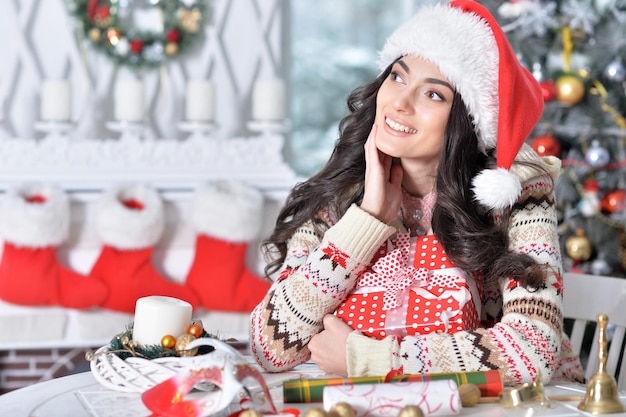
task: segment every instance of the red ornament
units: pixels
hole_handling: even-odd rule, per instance
[[[180,40],[180,33],[178,30],[174,29],[169,29],[171,30],[168,30],[165,37],[168,43],[169,42],[178,43]]]
[[[602,212],[609,214],[618,213],[622,213],[626,208],[626,190],[619,189],[615,189],[615,190],[605,193],[600,202],[600,207]]]
[[[96,25],[101,26],[99,27],[104,27],[108,26],[109,21],[110,17],[110,10],[109,6],[102,4],[98,4],[93,11],[93,16],[92,21],[94,21]]]
[[[130,49],[133,53],[138,54],[143,50],[144,44],[142,40],[138,39],[132,39],[130,43]]]
[[[561,149],[559,141],[551,135],[543,135],[533,138],[530,142],[530,146],[536,151],[538,155],[543,156],[552,156],[559,157]]]
[[[540,85],[544,101],[544,102],[548,102],[552,101],[556,98],[556,94],[557,94],[556,88],[552,79],[548,80],[540,83]]]

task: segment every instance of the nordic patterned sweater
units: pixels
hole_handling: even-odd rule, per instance
[[[582,380],[582,369],[577,355],[572,352],[568,339],[563,333],[561,260],[556,225],[554,182],[561,166],[557,158],[540,158],[526,146],[517,157],[543,164],[543,171],[516,163],[510,170],[520,178],[523,191],[512,210],[509,231],[509,249],[525,253],[549,267],[544,286],[536,290],[527,290],[508,277],[501,277],[493,288],[483,288],[481,317],[486,325],[467,331],[396,337],[391,336],[378,340],[353,330],[347,341],[347,363],[349,377],[386,375],[390,370],[401,370],[405,373],[428,373],[500,370],[507,385],[530,382],[540,373],[543,381],[556,380]],[[307,346],[308,341],[323,328],[322,319],[325,314],[334,312],[353,290],[360,276],[370,268],[375,254],[384,242],[395,237],[398,229],[381,222],[356,206],[351,206],[341,218],[334,222],[327,217],[328,228],[322,237],[316,235],[311,222],[305,224],[289,239],[287,256],[280,273],[265,297],[251,314],[250,336],[252,353],[263,368],[272,373],[287,370],[308,360],[310,356]]]

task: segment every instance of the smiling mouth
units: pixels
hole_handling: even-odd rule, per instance
[[[417,130],[415,129],[410,128],[392,120],[388,118],[385,118],[385,122],[387,126],[396,131],[403,133],[413,134],[417,133]]]

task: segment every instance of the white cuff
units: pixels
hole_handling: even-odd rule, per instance
[[[0,211],[0,237],[5,240],[17,246],[42,247],[56,246],[66,241],[69,231],[70,211],[69,198],[65,192],[53,186],[31,184],[22,186],[7,191],[2,200]]]
[[[145,186],[118,187],[105,191],[101,196],[97,205],[95,227],[103,243],[119,249],[130,250],[144,249],[155,245],[160,239],[164,229],[164,215],[163,202],[156,191]]]
[[[191,207],[189,219],[190,224],[197,233],[204,234],[217,238],[233,242],[248,242],[259,236],[262,225],[263,199],[262,193],[258,190],[242,183],[232,182],[215,182],[202,185],[197,189]]]

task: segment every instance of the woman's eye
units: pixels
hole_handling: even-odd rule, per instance
[[[445,101],[445,97],[441,94],[435,91],[429,91],[427,95],[432,99],[438,101]]]
[[[392,81],[397,82],[402,82],[403,80],[401,76],[397,72],[393,71],[390,73],[390,77]]]

